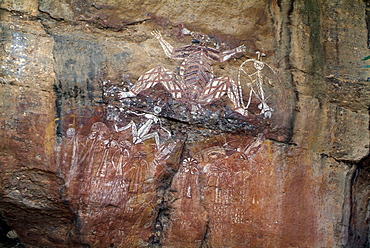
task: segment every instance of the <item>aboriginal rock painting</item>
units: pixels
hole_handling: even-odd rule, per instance
[[[241,63],[238,69],[235,69],[234,75],[216,77],[213,71],[212,63],[225,63],[232,58],[245,56],[246,46],[242,45],[233,49],[223,51],[209,45],[211,38],[206,35],[188,30],[184,28],[180,32],[185,35],[192,35],[192,44],[176,48],[169,44],[157,30],[152,31],[152,35],[158,40],[166,56],[171,59],[182,61],[178,68],[172,71],[162,66],[158,66],[146,72],[140,76],[136,83],[132,83],[128,75],[124,75],[124,82],[125,86],[114,83],[109,80],[103,82],[103,89],[105,97],[111,105],[118,109],[127,108],[142,109],[142,101],[148,101],[162,107],[166,105],[183,105],[184,109],[173,109],[178,120],[188,121],[182,118],[183,112],[190,114],[190,119],[198,114],[208,117],[216,114],[223,118],[227,111],[225,107],[218,104],[222,101],[226,101],[232,111],[248,122],[254,129],[269,123],[269,119],[277,115],[279,119],[289,118],[286,114],[291,107],[288,92],[274,69],[262,59],[267,56],[259,51],[256,52],[257,58],[248,59]],[[163,98],[163,94],[156,92],[156,85],[161,86],[166,93],[173,99]],[[166,116],[173,118],[173,113]],[[238,78],[236,83],[232,77]],[[212,109],[208,113],[206,109]],[[114,103],[111,98],[115,98]],[[280,125],[275,123],[274,126]]]
[[[134,97],[141,92],[158,84],[162,84],[165,88],[171,94],[173,98],[183,102],[191,104],[191,111],[194,112],[198,109],[198,104],[208,104],[226,94],[230,99],[234,105],[235,111],[244,114],[244,109],[241,109],[239,95],[237,92],[237,85],[230,77],[226,76],[215,78],[211,66],[211,62],[224,62],[228,60],[238,53],[245,52],[245,46],[243,45],[234,49],[222,52],[217,49],[206,46],[210,39],[208,36],[198,33],[187,31],[189,30],[183,29],[194,37],[194,44],[178,48],[173,48],[168,42],[164,40],[159,31],[153,31],[152,35],[157,38],[164,51],[165,55],[171,59],[183,61],[177,74],[161,66],[156,67],[143,74],[133,88],[129,91],[120,93],[121,98]]]
[[[132,113],[138,116],[142,116],[145,117],[146,121],[139,127],[137,125],[134,121],[131,121],[128,125],[118,128],[117,125],[115,127],[117,132],[119,132],[130,128],[132,131],[132,140],[133,144],[137,144],[141,143],[145,140],[152,138],[154,138],[155,141],[158,149],[160,148],[160,141],[158,132],[150,132],[153,123],[158,123],[161,129],[165,131],[167,134],[169,139],[171,137],[171,133],[161,125],[161,121],[156,115],[145,113],[136,113],[132,111],[127,111],[127,113]],[[157,115],[161,110],[160,107],[157,107],[153,109]]]
[[[258,113],[266,118],[271,118],[274,109],[268,105],[268,99],[270,96],[266,95],[265,87],[274,87],[277,83],[279,90],[284,91],[284,88],[280,81],[280,79],[277,74],[270,65],[262,61],[262,57],[266,55],[257,50],[257,59],[249,59],[243,62],[240,66],[238,72],[238,82],[240,89],[242,84],[248,85],[249,93],[249,97],[246,105],[243,101],[241,105],[243,109],[248,109],[252,101],[252,97],[256,97],[258,101],[258,109],[261,111]],[[242,98],[242,90],[238,91],[240,92]]]
[[[280,211],[278,206],[271,212],[260,214],[261,209],[267,208],[270,198],[275,192],[269,190],[274,188],[277,175],[276,169],[273,165],[274,158],[267,156],[271,151],[270,142],[261,135],[254,138],[245,138],[241,140],[237,137],[220,135],[214,138],[200,150],[197,146],[187,147],[189,156],[182,161],[181,166],[173,181],[171,189],[175,200],[171,206],[174,210],[171,213],[172,218],[181,220],[180,223],[172,223],[167,230],[168,236],[174,239],[185,240],[184,243],[196,240],[196,235],[201,236],[205,231],[203,227],[208,226],[209,242],[217,247],[224,247],[228,245],[224,242],[225,232],[229,239],[239,240],[235,243],[239,245],[245,244],[247,248],[252,242],[259,229],[267,229],[272,232],[279,222],[277,218],[272,216]],[[194,237],[176,237],[177,233],[191,233]],[[200,241],[191,247],[201,247]],[[227,141],[222,145],[222,138]]]
[[[127,230],[134,232],[136,227],[141,231],[141,240],[148,240],[155,217],[154,204],[158,199],[156,192],[156,177],[162,173],[165,161],[174,154],[178,141],[174,140],[170,143],[163,144],[159,134],[151,129],[155,125],[169,136],[171,134],[161,125],[154,115],[133,113],[133,115],[143,119],[142,124],[138,125],[132,120],[127,124],[122,126],[114,125],[109,126],[102,122],[95,122],[90,127],[85,126],[79,130],[71,127],[67,129],[65,139],[61,149],[60,159],[62,172],[66,179],[66,189],[71,201],[77,203],[78,214],[82,233],[86,235],[86,241],[94,241],[101,240],[102,244],[109,241],[117,245],[123,245],[132,242],[121,238]],[[114,241],[114,237],[120,237],[120,241]],[[143,232],[143,227],[147,229],[147,233]],[[105,231],[109,228],[109,236]],[[90,220],[96,218],[96,223]],[[102,218],[107,222],[101,223]]]
[[[137,83],[127,92],[123,91],[119,93],[121,99],[135,97],[141,92],[151,88],[158,84],[163,85],[173,98],[190,106],[191,112],[194,113],[198,110],[200,105],[204,105],[209,104],[225,95],[232,101],[234,111],[244,115],[248,115],[248,107],[250,106],[252,94],[257,98],[259,102],[258,107],[262,116],[270,118],[274,109],[267,104],[269,96],[265,95],[264,88],[280,80],[274,70],[266,63],[261,61],[262,54],[257,51],[258,59],[249,59],[243,62],[239,68],[238,81],[238,86],[230,76],[215,77],[213,71],[211,64],[213,62],[224,62],[236,55],[244,53],[246,49],[244,45],[231,50],[221,51],[206,45],[211,41],[209,36],[183,29],[183,34],[190,34],[193,38],[193,44],[178,48],[173,48],[162,36],[159,31],[153,31],[152,35],[157,38],[164,51],[165,55],[170,58],[176,60],[182,60],[178,73],[173,72],[161,66],[152,69],[145,73],[139,78]],[[249,88],[250,93],[247,105],[243,102],[242,83]],[[275,77],[268,77],[272,72]],[[265,75],[266,69],[271,70]],[[280,83],[278,87],[284,87]]]
[[[261,119],[268,120],[278,111],[276,94],[270,89],[283,87],[279,78],[271,66],[262,61],[263,54],[257,52],[257,59],[248,59],[242,63],[236,73],[238,77],[237,83],[230,76],[214,77],[211,62],[223,63],[246,50],[244,45],[225,51],[207,46],[210,40],[208,36],[182,29],[183,34],[190,34],[193,38],[193,44],[174,49],[157,30],[151,33],[158,40],[166,56],[172,59],[182,61],[178,73],[159,66],[150,70],[142,75],[135,84],[130,83],[130,89],[125,91],[120,87],[108,81],[103,82],[103,94],[105,101],[103,116],[91,119],[77,128],[75,123],[67,123],[58,158],[62,173],[66,181],[66,198],[77,205],[78,224],[86,242],[99,246],[111,243],[118,247],[141,242],[144,247],[151,237],[158,237],[162,234],[153,233],[153,226],[157,226],[158,204],[166,198],[166,203],[173,212],[168,213],[175,221],[170,225],[160,224],[162,230],[166,230],[168,236],[173,236],[191,229],[194,236],[181,237],[182,240],[202,240],[205,232],[212,234],[213,243],[222,246],[222,234],[231,230],[224,229],[231,226],[236,238],[247,236],[240,234],[239,226],[246,226],[255,229],[262,223],[270,223],[268,212],[266,216],[254,217],[263,201],[263,196],[272,192],[258,192],[262,188],[250,182],[274,180],[269,147],[269,142],[261,132],[248,136],[240,136],[212,131],[206,140],[198,141],[195,128],[186,123],[184,129],[163,115],[165,104],[158,101],[151,101],[150,108],[130,107],[124,104],[127,99],[134,101],[144,91],[152,89],[156,85],[162,85],[168,94],[191,114],[198,112],[204,107],[225,96],[231,101],[234,113],[243,118],[252,114]],[[174,198],[158,194],[158,190],[168,188]],[[169,177],[174,177],[165,185],[164,180]],[[128,240],[135,236],[138,240]],[[197,243],[195,247],[200,247],[202,243]],[[167,244],[174,247],[179,244]],[[148,104],[136,100],[143,105]],[[269,228],[275,228],[272,223]],[[103,218],[106,222],[100,223]]]

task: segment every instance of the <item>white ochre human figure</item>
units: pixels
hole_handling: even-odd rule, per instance
[[[157,132],[153,132],[149,133],[151,128],[154,123],[159,123],[161,129],[168,133],[168,137],[171,137],[171,133],[166,129],[162,126],[160,119],[155,115],[154,114],[142,113],[141,114],[131,111],[126,112],[128,113],[132,113],[138,116],[143,116],[148,120],[145,122],[138,128],[137,124],[133,121],[130,122],[130,123],[123,127],[119,128],[115,125],[116,132],[120,132],[125,130],[131,128],[133,138],[132,142],[134,143],[132,144],[138,144],[143,142],[148,139],[153,138],[154,138],[158,149],[160,148],[160,140],[159,135]],[[155,113],[156,114],[160,113],[162,108],[158,107],[154,109]]]
[[[239,87],[241,84],[241,79],[242,75],[248,77],[247,84],[250,89],[249,99],[246,107],[242,101],[242,108],[248,109],[251,103],[253,94],[259,101],[258,107],[261,111],[260,110],[260,115],[262,115],[266,118],[271,118],[274,109],[270,107],[267,103],[268,96],[266,97],[264,89],[266,82],[269,86],[273,87],[274,86],[271,79],[265,75],[267,71],[276,78],[279,83],[280,79],[274,70],[266,63],[262,61],[262,57],[267,56],[259,51],[256,51],[257,59],[249,59],[245,61],[240,65],[239,70],[238,79]]]
[[[241,106],[240,95],[238,91],[238,87],[230,77],[226,76],[215,78],[213,72],[211,62],[224,62],[228,60],[238,53],[246,52],[245,46],[243,45],[231,50],[223,51],[207,46],[210,41],[209,36],[183,29],[183,34],[190,34],[193,38],[192,45],[188,45],[178,48],[174,48],[166,41],[163,38],[159,31],[153,31],[152,35],[157,38],[163,49],[166,56],[175,60],[183,60],[178,74],[177,74],[161,66],[156,67],[143,74],[138,80],[137,84],[132,87],[130,91],[120,93],[121,98],[135,97],[141,92],[150,88],[159,83],[163,85],[173,98],[188,105],[191,105],[192,113],[196,111],[200,105],[208,104],[226,94],[230,99],[234,106],[234,110],[245,116],[247,113]]]

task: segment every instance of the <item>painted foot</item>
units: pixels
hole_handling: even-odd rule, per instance
[[[261,110],[260,114],[263,115],[264,115],[265,118],[271,118],[272,114],[272,113],[274,110],[265,103],[260,103],[258,106],[259,110],[260,108]]]

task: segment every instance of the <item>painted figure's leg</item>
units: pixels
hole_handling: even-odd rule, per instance
[[[117,124],[116,126],[115,124],[115,130],[116,132],[120,132],[126,130],[130,128],[134,128],[135,127],[136,129],[136,123],[135,125],[134,121],[131,120],[131,122],[125,126],[123,127],[118,128]]]
[[[149,139],[154,138],[156,143],[157,149],[161,148],[160,147],[160,141],[159,136],[157,132],[152,132],[154,133],[147,134],[142,137],[142,143],[145,140]]]
[[[153,121],[154,120],[150,119],[146,121],[137,131],[137,136],[141,138],[142,140],[142,136],[143,137],[147,134],[148,134],[151,128]]]
[[[175,99],[182,99],[183,97],[183,87],[179,80],[178,81],[176,77],[173,73],[171,76],[171,77],[166,80],[162,80],[161,83],[172,96]]]
[[[166,73],[166,69],[165,69],[160,66],[159,66],[152,69],[145,73],[139,78],[137,83],[132,87],[130,91],[126,92],[122,92],[119,94],[121,98],[134,97],[142,91],[150,88],[154,86],[158,83],[160,82],[160,80],[161,74]]]
[[[133,87],[130,91],[126,92],[121,92],[120,95],[121,98],[134,97],[143,91],[153,87],[160,82],[166,89],[166,90],[170,92],[174,98],[181,98],[181,89],[180,85],[176,81],[175,75],[171,71],[159,66],[152,69],[145,73],[139,78],[137,83]]]
[[[201,97],[199,98],[199,102],[202,103],[210,103],[214,100],[221,98],[223,95],[227,94],[234,106],[234,110],[239,113],[243,115],[247,115],[247,111],[242,108],[237,85],[234,82],[230,77],[225,76],[223,77],[217,78],[212,80],[206,85],[205,90]]]
[[[225,76],[226,77],[223,77],[212,79],[208,83],[205,87],[205,89],[202,94],[199,98],[199,103],[209,103],[215,100],[220,98],[224,95],[228,93],[229,82],[232,81],[229,77]]]
[[[162,76],[163,73],[165,78],[166,76],[166,71],[169,71],[159,66],[152,69],[145,73],[139,78],[137,83],[132,87],[130,91],[126,92],[121,92],[119,95],[122,97],[120,98],[134,97],[142,91],[150,88],[154,86],[158,83],[160,82],[160,78],[164,76]]]

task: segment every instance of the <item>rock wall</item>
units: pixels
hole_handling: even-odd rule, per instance
[[[369,158],[369,71],[361,59],[368,55],[368,1],[307,1],[162,1],[2,0],[0,4],[1,47],[0,52],[0,109],[0,208],[2,233],[30,247],[363,247],[369,244]],[[210,42],[206,48],[191,43],[190,30],[209,36]],[[174,47],[171,59],[167,56],[153,30],[158,30],[165,40]],[[191,69],[197,73],[195,79],[187,74]]]

